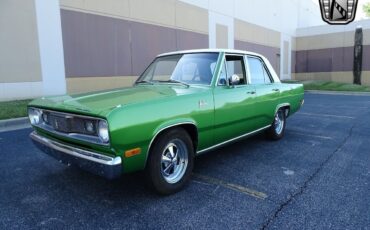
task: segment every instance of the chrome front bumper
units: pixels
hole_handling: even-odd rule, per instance
[[[30,134],[30,136],[33,142],[39,149],[63,163],[75,165],[85,170],[97,175],[102,176],[109,179],[113,179],[119,177],[122,173],[122,166],[121,157],[110,157],[102,154],[73,147],[57,142],[39,135],[35,131]]]

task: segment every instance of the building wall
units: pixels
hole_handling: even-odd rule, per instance
[[[126,86],[131,85],[133,81],[150,63],[156,55],[166,52],[185,49],[208,48],[208,12],[204,9],[181,2],[172,0],[166,0],[144,1],[140,0],[130,1],[111,1],[102,3],[101,1],[61,1],[61,14],[63,33],[64,52],[68,92],[72,93]],[[104,78],[105,83],[101,84]]]
[[[41,81],[41,68],[40,60],[33,57],[40,57],[39,49],[36,18],[35,3],[31,1],[14,0],[5,0],[0,2],[0,26],[1,30],[0,37],[0,49],[2,53],[6,53],[8,55],[0,55],[0,75],[3,76],[0,80],[0,82],[5,83],[26,82],[24,81],[34,82]],[[21,2],[25,6],[21,8],[18,7]],[[18,66],[22,66],[22,68],[18,68]]]
[[[311,26],[323,23],[319,13],[318,6],[311,1],[289,0],[263,1],[255,0],[96,0],[2,0],[0,4],[0,29],[0,49],[5,51],[0,54],[0,100],[27,98],[45,95],[58,95],[66,92],[75,93],[115,88],[130,85],[152,60],[157,54],[170,51],[200,48],[233,48],[257,52],[266,56],[282,78],[289,78],[296,69],[296,41],[295,37],[296,29],[303,26]]]
[[[353,83],[353,74],[354,40],[356,27],[361,25],[363,28],[363,66],[362,83],[366,85],[370,85],[370,20],[366,21],[358,22],[344,26],[323,26],[300,29],[297,31],[295,57],[296,61],[294,72],[294,78],[298,80],[323,80],[349,83]]]
[[[321,18],[319,7],[316,1],[288,0],[260,1],[262,0],[181,0],[181,1],[206,9],[210,12],[241,20],[259,26],[293,36],[297,28],[320,25],[324,24]]]
[[[58,29],[59,9],[58,0],[51,0],[44,2],[44,0],[1,0],[0,5],[0,101],[17,99],[30,98],[46,95],[61,94],[65,93],[64,63],[63,62],[63,50],[62,48],[60,22]]]
[[[0,56],[0,98],[7,98],[11,97],[13,91],[19,91],[19,94],[29,93],[36,96],[36,92],[41,89],[42,85],[41,68],[37,29],[35,6],[34,1],[10,0],[4,0],[0,2]],[[23,8],[19,8],[19,4],[23,4]]]
[[[211,48],[217,47],[216,32],[215,25],[222,25],[226,26],[229,33],[229,44],[228,48],[244,49],[261,53],[268,57],[278,74],[283,79],[290,79],[292,71],[295,67],[294,64],[295,58],[293,50],[295,41],[294,39],[297,28],[323,24],[318,4],[313,1],[291,0],[278,0],[272,1],[250,0],[181,0],[187,3],[195,5],[208,10],[209,14],[209,43]],[[287,66],[286,73],[282,67]],[[287,43],[287,48],[282,45]]]
[[[126,86],[132,82],[159,53],[178,50],[202,48],[234,48],[261,53],[269,59],[277,72],[280,72],[280,66],[289,62],[286,66],[291,66],[291,45],[288,46],[284,55],[285,59],[280,58],[282,51],[281,45],[283,36],[287,37],[290,43],[297,27],[299,14],[295,13],[303,4],[296,0],[281,0],[272,2],[268,4],[255,0],[244,1],[236,0],[225,1],[221,0],[150,0],[111,0],[102,2],[97,0],[60,0],[63,34],[64,54],[67,82],[67,90],[71,93]],[[303,12],[311,12],[315,5],[307,4],[303,6],[312,10]],[[102,80],[115,82],[115,84],[101,84]],[[285,16],[288,10],[293,18]],[[318,13],[316,22],[321,20]],[[286,74],[290,79],[290,69]],[[258,13],[263,9],[264,14]],[[93,82],[97,83],[96,87]]]
[[[280,50],[281,42],[281,33],[277,31],[239,20],[240,19],[235,19],[234,23],[235,29],[235,49],[246,50],[262,54],[267,57],[276,71],[280,70],[280,61],[279,57],[281,52]]]

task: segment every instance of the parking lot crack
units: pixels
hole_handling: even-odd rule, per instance
[[[325,159],[319,166],[305,181],[302,186],[299,187],[294,193],[290,195],[288,199],[281,203],[271,216],[264,222],[261,228],[261,230],[263,230],[267,229],[270,225],[278,216],[283,210],[285,208],[295,199],[301,195],[302,195],[304,191],[305,191],[309,184],[322,170],[327,164],[334,156],[337,152],[339,152],[351,137],[352,135],[353,129],[355,126],[355,124],[353,124],[349,131],[348,135],[346,136],[342,142],[332,153],[328,155]]]

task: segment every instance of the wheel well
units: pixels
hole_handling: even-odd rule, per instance
[[[280,109],[284,109],[285,111],[285,115],[287,118],[290,114],[290,105],[286,105],[279,108]]]
[[[181,128],[183,128],[189,135],[193,143],[194,151],[195,154],[197,149],[198,143],[198,132],[197,128],[194,124],[190,124],[190,123],[188,124],[181,124],[173,126],[168,127],[161,130],[157,133],[155,137],[151,142],[148,150],[148,154],[150,154],[150,151],[153,145],[158,138],[164,133],[172,129]]]
[[[196,153],[196,152],[198,144],[198,131],[196,126],[192,124],[182,124],[184,125],[177,126],[175,127],[180,127],[186,130],[190,137],[191,137],[193,143],[194,151],[195,155]]]

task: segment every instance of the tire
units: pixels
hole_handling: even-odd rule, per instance
[[[194,166],[194,152],[193,143],[188,133],[183,128],[174,128],[160,135],[153,144],[148,157],[148,161],[146,169],[146,176],[149,186],[158,193],[164,195],[169,195],[175,193],[183,188],[189,180]]]
[[[270,139],[274,140],[278,140],[282,138],[284,135],[286,124],[286,114],[285,112],[286,110],[282,108],[280,108],[277,112],[274,117],[274,120],[271,126],[267,131],[267,135]]]

